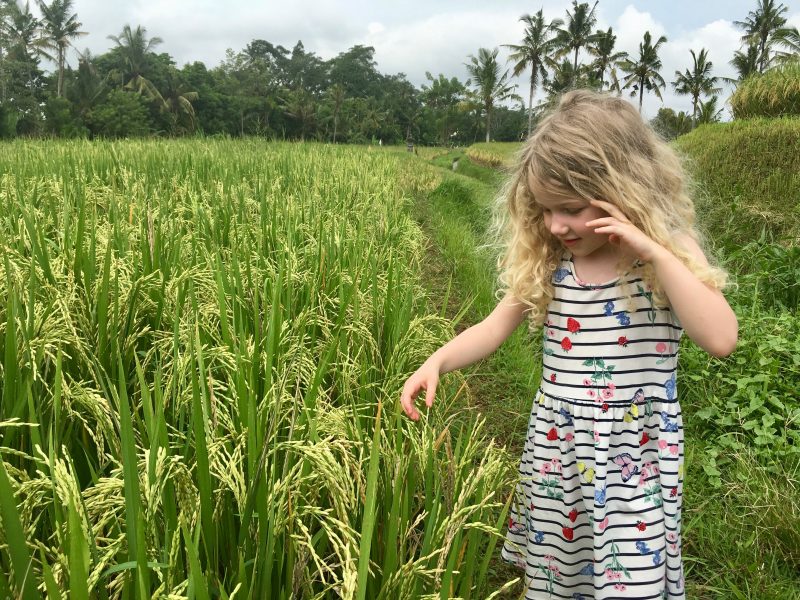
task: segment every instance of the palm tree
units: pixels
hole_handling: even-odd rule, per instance
[[[782,4],[775,5],[775,0],[758,0],[756,11],[750,11],[744,21],[734,21],[735,24],[746,32],[742,37],[742,41],[757,47],[758,51],[758,73],[763,73],[770,63],[772,59],[769,55],[775,41],[775,33],[785,26],[786,20],[782,15],[789,10]]]
[[[3,23],[4,35],[8,41],[8,55],[19,64],[26,79],[23,85],[32,91],[35,86],[34,80],[37,76],[39,58],[53,59],[47,51],[48,45],[45,39],[38,35],[41,23],[30,11],[30,5],[27,1],[23,9],[15,2],[6,1],[3,6],[6,10],[7,20]]]
[[[572,51],[574,55],[573,62],[573,72],[578,73],[578,54],[580,48],[594,42],[595,35],[591,33],[596,21],[595,10],[598,4],[596,0],[590,11],[588,3],[577,4],[577,0],[573,0],[573,12],[567,11],[566,27],[559,28],[555,44],[560,50],[556,57],[560,58]]]
[[[796,26],[791,28],[782,28],[777,31],[774,36],[774,40],[779,44],[787,48],[788,52],[778,51],[776,54],[776,62],[780,63],[784,63],[795,60],[800,60],[800,33]]]
[[[469,55],[471,62],[465,65],[470,76],[466,81],[467,85],[474,85],[477,89],[477,96],[486,116],[486,142],[490,142],[490,133],[491,115],[495,103],[508,99],[517,97],[514,93],[515,85],[508,83],[508,72],[501,73],[501,68],[497,61],[498,48],[491,51],[485,48],[480,48],[477,56]]]
[[[148,40],[146,36],[146,28],[139,26],[134,30],[126,23],[120,36],[109,35],[108,38],[116,43],[125,64],[126,72],[123,77],[128,81],[123,85],[127,89],[133,90],[149,98],[163,103],[163,99],[153,84],[143,75],[147,66],[147,56],[158,44],[162,43],[162,39],[158,37],[153,37]]]
[[[161,93],[162,103],[160,107],[162,111],[169,114],[172,127],[172,134],[178,133],[181,128],[181,119],[185,117],[188,121],[187,131],[193,131],[195,124],[195,111],[192,103],[199,98],[199,94],[195,91],[190,91],[186,89],[186,85],[181,81],[177,70],[170,67],[165,80],[165,85],[163,93]]]
[[[722,109],[718,107],[718,96],[714,95],[707,102],[700,102],[698,115],[696,119],[697,124],[705,124],[719,122]]]
[[[79,52],[79,61],[77,73],[73,84],[67,92],[67,95],[76,107],[80,116],[85,116],[103,95],[108,90],[106,85],[108,77],[101,79],[93,63],[90,51],[86,49],[83,54]]]
[[[653,91],[659,99],[662,99],[660,88],[664,88],[666,84],[658,71],[663,67],[658,54],[660,46],[668,41],[665,36],[661,35],[654,46],[652,42],[651,32],[646,31],[642,41],[639,45],[639,59],[635,62],[627,59],[621,63],[622,69],[629,74],[624,77],[623,89],[632,88],[631,96],[639,95],[639,112],[641,113],[644,90]]]
[[[49,5],[43,0],[36,0],[42,15],[43,30],[46,35],[46,39],[50,48],[56,51],[58,73],[57,86],[57,96],[61,97],[63,93],[63,77],[65,62],[65,55],[67,47],[71,44],[71,40],[87,33],[78,30],[82,25],[77,19],[77,14],[71,14],[73,0],[53,0]]]
[[[600,81],[601,91],[605,83],[604,79],[606,71],[623,60],[628,58],[627,52],[613,52],[617,36],[613,34],[611,26],[607,31],[598,30],[595,34],[593,42],[589,44],[587,48],[590,54],[596,57],[592,63],[591,67]]]
[[[735,51],[733,59],[728,63],[735,68],[738,74],[738,79],[734,80],[725,77],[724,80],[730,83],[737,83],[758,72],[758,47],[753,44],[749,44],[746,52],[739,51]]]
[[[546,79],[547,72],[545,66],[546,59],[553,47],[554,38],[552,34],[564,23],[559,19],[555,19],[546,25],[541,8],[534,16],[526,14],[519,19],[526,24],[524,38],[521,45],[505,45],[513,51],[508,60],[516,61],[512,72],[513,76],[517,77],[530,66],[531,70],[528,115],[528,137],[531,133],[533,114],[533,99],[538,82]]]
[[[672,86],[678,94],[691,96],[693,108],[693,120],[697,121],[699,95],[709,95],[720,93],[721,88],[715,86],[718,78],[711,75],[713,64],[708,59],[706,48],[702,48],[698,56],[690,49],[693,61],[691,72],[688,68],[683,74],[675,70],[676,80],[672,82]]]
[[[563,58],[561,62],[551,59],[548,60],[548,67],[552,70],[552,74],[546,84],[546,88],[548,95],[548,102],[552,103],[555,97],[560,95],[569,90],[580,87],[593,87],[593,81],[592,76],[583,65],[578,65],[576,71],[573,64],[568,58]]]

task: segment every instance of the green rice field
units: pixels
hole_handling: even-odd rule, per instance
[[[455,420],[445,401],[422,428],[402,417],[397,399],[404,379],[451,331],[449,322],[429,308],[420,278],[423,237],[408,208],[414,197],[437,184],[436,170],[399,153],[354,148],[223,141],[22,142],[0,146],[0,249],[0,597],[41,598],[487,598],[490,555],[501,533],[515,460],[490,441],[482,419]]]

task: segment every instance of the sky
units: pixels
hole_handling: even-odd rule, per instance
[[[268,0],[128,0],[124,2],[105,0],[73,0],[73,9],[87,34],[73,41],[76,48],[101,55],[114,45],[107,35],[118,35],[125,24],[145,27],[149,37],[159,36],[163,41],[155,50],[171,54],[178,66],[200,60],[210,69],[224,61],[226,49],[241,50],[253,39],[263,39],[290,49],[301,39],[306,50],[328,60],[358,44],[374,47],[377,70],[386,75],[402,73],[417,87],[427,83],[426,71],[465,81],[468,76],[465,65],[480,47],[499,48],[499,56],[505,66],[509,50],[502,45],[521,43],[524,27],[519,17],[543,9],[546,20],[565,17],[572,0],[525,2],[514,0],[406,0],[402,2],[355,0]],[[691,98],[675,94],[671,84],[677,70],[682,72],[693,64],[689,50],[707,49],[716,76],[735,77],[735,71],[728,63],[741,44],[742,31],[732,22],[744,20],[757,5],[757,0],[658,0],[644,1],[600,0],[597,5],[597,29],[612,27],[617,37],[616,49],[636,56],[644,31],[649,30],[655,41],[661,35],[668,37],[660,53],[663,65],[661,73],[667,83],[662,102],[651,93],[644,98],[643,114],[651,119],[661,106],[691,112]],[[789,25],[800,27],[800,0],[783,0]],[[517,92],[527,101],[529,81],[521,77]],[[68,63],[76,66],[78,57],[74,51],[68,54]],[[722,96],[726,99],[733,87],[724,85]],[[722,118],[730,118],[727,107]]]

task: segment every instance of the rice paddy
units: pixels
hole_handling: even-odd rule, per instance
[[[397,400],[404,379],[451,331],[449,322],[431,313],[419,277],[424,240],[407,207],[415,195],[436,185],[437,174],[402,154],[350,148],[218,140],[214,141],[16,142],[0,148],[0,370],[0,597],[47,598],[486,598],[489,560],[501,534],[516,459],[490,442],[482,420],[458,420],[449,406],[459,391],[443,389],[440,405],[420,428],[402,417]]]

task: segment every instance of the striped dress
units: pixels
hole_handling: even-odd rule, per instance
[[[676,389],[677,354],[682,329],[671,310],[655,308],[636,265],[624,277],[602,284],[585,284],[577,278],[572,257],[567,253],[553,276],[555,293],[544,325],[543,374],[530,417],[527,438],[520,464],[520,479],[512,505],[502,557],[525,571],[528,599],[681,599],[685,598],[681,553],[681,508],[683,473],[683,429]]]

